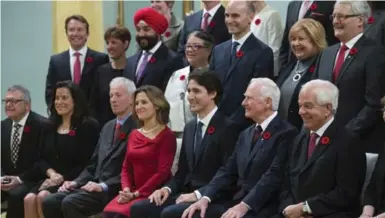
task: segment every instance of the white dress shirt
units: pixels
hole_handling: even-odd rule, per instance
[[[348,48],[349,49],[345,51],[344,61],[348,56],[350,51],[361,37],[363,36],[363,33],[361,33],[357,35],[347,42],[345,44]],[[336,65],[336,64],[338,57],[340,51],[339,50],[336,56],[335,63],[334,65]],[[344,43],[340,43],[340,46],[344,45],[342,44]]]
[[[245,42],[252,33],[250,30],[249,32],[239,39],[237,40],[235,40],[233,36],[232,41],[232,43],[237,42],[240,44],[237,46],[237,52],[239,51]]]
[[[139,68],[142,62],[143,62],[144,56],[146,52],[150,52],[151,54],[147,57],[147,61],[149,61],[152,57],[154,53],[158,50],[162,43],[161,41],[158,41],[156,45],[151,49],[149,51],[145,51],[143,50],[139,61],[137,65],[136,74],[137,76],[138,70]]]
[[[80,58],[81,68],[81,74],[82,72],[84,67],[85,59],[87,52],[88,49],[87,46],[84,46],[84,47],[77,51],[76,51],[71,47],[69,48],[70,62],[70,67],[72,80],[74,80],[74,66],[76,59],[75,53],[77,52],[80,53],[79,60]]]
[[[201,22],[202,23],[204,19],[204,15],[205,15],[207,11],[210,14],[210,15],[208,19],[208,23],[209,25],[212,20],[214,16],[220,7],[221,5],[221,3],[218,3],[216,6],[209,10],[208,11],[204,8],[203,11],[202,15]]]

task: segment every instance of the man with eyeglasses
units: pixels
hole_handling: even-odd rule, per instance
[[[366,1],[337,1],[332,16],[335,36],[342,42],[325,49],[319,58],[316,69],[313,77],[333,82],[340,90],[339,104],[340,106],[336,114],[336,122],[340,125],[344,126],[353,134],[360,137],[363,141],[362,145],[366,152],[378,152],[378,145],[382,145],[385,139],[385,126],[382,120],[380,99],[385,93],[385,48],[368,38],[363,33],[371,13],[370,7]]]
[[[35,184],[37,182],[33,168],[34,164],[38,159],[39,149],[38,145],[42,129],[46,127],[49,120],[31,111],[31,101],[30,92],[25,88],[19,85],[14,85],[8,89],[4,99],[2,101],[5,107],[7,118],[1,122],[1,193],[2,201],[7,201],[8,205],[7,212],[7,218],[17,218],[24,217],[24,211],[23,200],[25,196]]]

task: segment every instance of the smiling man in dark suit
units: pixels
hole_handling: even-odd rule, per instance
[[[340,93],[338,110],[336,114],[336,121],[339,125],[344,126],[351,132],[361,138],[366,151],[377,153],[379,148],[385,140],[385,125],[382,119],[380,99],[385,95],[385,48],[366,37],[363,33],[367,20],[371,13],[369,5],[366,1],[337,1],[333,14],[333,23],[336,37],[342,42],[327,48],[323,51],[319,58],[314,75],[314,78],[324,79],[332,82],[339,88]]]
[[[361,147],[359,138],[353,136],[343,128],[339,128],[334,119],[334,115],[337,110],[339,92],[337,87],[328,81],[320,80],[312,80],[304,85],[299,94],[299,113],[303,120],[304,126],[301,132],[294,141],[289,160],[287,174],[283,193],[281,194],[280,213],[277,217],[296,218],[303,217],[326,218],[345,218],[358,217],[360,210],[360,195],[365,176],[365,168],[366,166],[365,155]]]
[[[201,198],[204,191],[204,186],[208,184],[219,168],[226,163],[234,148],[238,135],[236,125],[219,112],[216,105],[219,101],[222,95],[222,85],[214,72],[196,71],[190,74],[187,89],[191,112],[198,114],[196,118],[187,123],[184,131],[182,144],[177,173],[164,187],[156,191],[146,200],[134,204],[131,208],[131,218],[151,218],[162,217],[167,218],[179,215],[192,203]]]
[[[17,218],[24,217],[24,211],[23,200],[25,196],[38,180],[35,176],[34,164],[38,161],[39,155],[39,142],[41,133],[48,123],[47,119],[31,111],[31,101],[30,92],[25,88],[19,85],[14,85],[8,89],[3,102],[5,105],[5,111],[8,118],[1,122],[1,193],[2,201],[8,201],[7,218]]]
[[[175,71],[184,67],[182,59],[177,59],[180,61],[176,61],[175,57],[175,53],[168,49],[161,40],[161,36],[166,30],[168,26],[168,22],[164,16],[153,9],[148,7],[140,9],[134,14],[134,24],[136,28],[136,40],[140,48],[138,52],[127,59],[127,63],[124,71],[123,76],[135,82],[136,86],[139,87],[143,85],[153,85],[164,91],[171,75]]]
[[[109,62],[109,58],[108,55],[95,51],[87,47],[86,43],[89,35],[89,23],[82,15],[73,15],[65,19],[65,31],[70,45],[70,49],[50,57],[49,67],[46,82],[45,98],[47,105],[51,102],[53,89],[58,81],[72,80],[74,83],[79,85],[85,93],[88,100],[89,97],[90,87],[93,77],[92,75],[98,66]]]
[[[221,43],[230,39],[231,37],[225,24],[225,17],[224,15],[225,9],[222,5],[220,0],[213,0],[209,1],[207,0],[203,0],[203,9],[196,12],[191,15],[186,17],[184,22],[184,26],[179,40],[178,53],[179,55],[184,56],[185,52],[185,45],[187,41],[188,35],[193,31],[201,29],[206,31],[212,35],[214,39],[214,44],[217,45]]]
[[[241,217],[248,218],[264,218],[269,217],[275,213],[277,209],[277,194],[283,180],[284,168],[292,139],[297,135],[297,129],[286,122],[280,119],[277,113],[280,97],[280,91],[276,84],[271,80],[267,78],[252,79],[245,93],[245,98],[242,104],[246,110],[246,116],[256,122],[240,134],[234,151],[225,165],[221,167],[209,184],[204,187],[203,197],[184,211],[182,218],[188,218],[200,216],[200,217],[221,218],[237,218]],[[235,186],[237,189],[228,189]]]
[[[110,102],[113,113],[118,117],[110,121],[105,124],[101,132],[97,146],[88,166],[82,172],[77,178],[72,181],[65,181],[59,189],[58,193],[53,194],[44,199],[43,204],[43,212],[45,218],[86,218],[102,211],[109,201],[113,199],[118,193],[120,189],[120,178],[121,168],[126,150],[128,137],[130,133],[136,126],[131,114],[133,102],[133,94],[136,90],[134,82],[122,77],[115,77],[110,84]]]
[[[254,18],[255,10],[254,5],[252,1],[243,1],[235,0],[228,3],[225,13],[225,21],[229,31],[232,35],[232,39],[225,42],[215,47],[212,52],[212,58],[209,67],[217,73],[222,83],[224,91],[223,97],[218,107],[221,112],[235,122],[239,124],[242,129],[246,128],[253,122],[245,119],[244,108],[240,105],[243,99],[243,95],[249,83],[252,78],[263,77],[273,78],[274,70],[274,64],[273,53],[270,47],[266,45],[254,36],[250,30],[250,25]]]
[[[326,39],[329,46],[333,45],[338,42],[338,39],[334,36],[334,32],[332,22],[330,18],[333,12],[333,7],[336,1],[323,1],[304,0],[300,1],[290,1],[289,5],[288,5],[286,21],[284,33],[281,44],[279,62],[281,67],[286,65],[286,64],[295,62],[296,58],[293,54],[290,49],[289,38],[289,34],[290,30],[295,23],[299,20],[303,18],[311,18],[321,23],[325,30],[326,34]]]

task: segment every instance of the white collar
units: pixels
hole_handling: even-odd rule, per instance
[[[256,128],[259,124],[261,127],[263,132],[264,131],[266,130],[268,126],[271,122],[277,115],[278,114],[277,111],[274,111],[272,115],[271,115],[260,124],[256,123],[256,127],[255,125]]]
[[[13,126],[16,124],[18,124],[22,126],[23,127],[24,127],[27,119],[30,113],[31,112],[27,112],[22,119],[18,122],[13,121],[12,127]]]
[[[235,40],[233,36],[232,40],[233,44],[235,41],[239,43],[239,46],[242,46],[248,38],[252,33],[250,30],[249,32],[239,39],[237,40]]]
[[[69,51],[70,57],[74,56],[75,53],[78,52],[82,55],[81,56],[85,57],[87,53],[88,48],[87,47],[86,45],[84,46],[80,49],[78,51],[74,50],[71,46],[69,49]]]
[[[161,41],[158,41],[156,45],[151,49],[147,52],[149,52],[152,54],[150,55],[156,54],[154,53],[158,50],[162,43]],[[142,54],[145,54],[146,52],[144,49],[142,52]]]
[[[221,4],[222,3],[218,3],[217,5],[208,11],[204,8],[203,11],[202,18],[203,18],[205,13],[208,12],[210,14],[210,18],[212,19],[216,13],[219,8],[220,8]]]
[[[198,123],[201,122],[206,126],[208,126],[212,118],[218,109],[218,108],[216,105],[203,119],[199,119],[197,116]]]
[[[361,33],[351,39],[347,42],[344,44],[350,49],[354,47],[354,46],[357,42],[363,35],[363,33]],[[342,46],[342,43],[341,44]]]
[[[322,137],[327,128],[330,126],[334,119],[334,117],[333,117],[328,121],[321,127],[316,131],[315,132],[319,137]],[[310,133],[315,133],[313,132],[315,131],[311,131]]]

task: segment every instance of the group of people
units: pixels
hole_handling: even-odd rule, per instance
[[[45,94],[49,117],[44,117],[32,111],[30,92],[24,86],[14,85],[8,89],[3,101],[8,119],[2,120],[1,175],[1,197],[8,202],[7,218],[80,218],[102,213],[103,218],[206,217],[230,218],[253,217],[318,218],[385,217],[385,39],[385,10],[384,3],[348,0],[328,1],[293,1],[289,3],[285,28],[282,28],[280,14],[263,1],[230,0],[225,9],[218,0],[202,1],[203,9],[188,16],[183,22],[172,13],[173,1],[151,1],[151,6],[137,10],[133,17],[136,30],[137,53],[127,58],[126,52],[131,42],[131,33],[126,27],[112,25],[104,34],[108,55],[93,50],[86,45],[90,26],[82,15],[71,15],[65,21],[65,29],[70,46],[68,50],[50,57]],[[379,153],[379,157],[368,185],[364,185],[366,176],[365,152]]]

